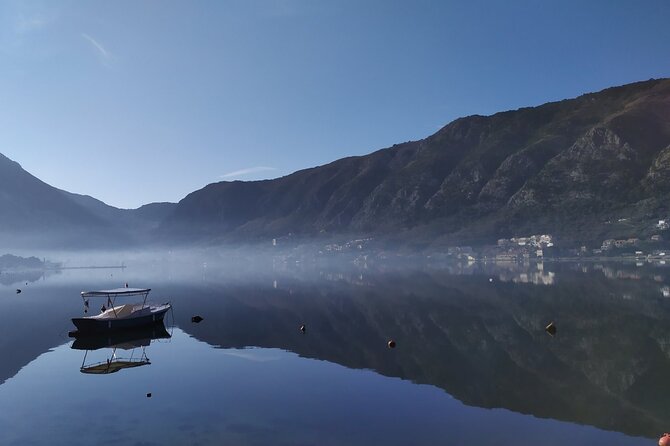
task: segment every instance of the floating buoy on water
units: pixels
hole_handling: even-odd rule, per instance
[[[16,289],[16,294],[19,294],[23,291],[21,289]]]
[[[492,283],[493,282],[493,278],[489,278],[489,282]]]
[[[552,321],[545,327],[545,331],[552,336],[556,335],[557,329],[553,321]]]
[[[147,398],[151,398],[152,394],[153,393],[147,393],[146,396]]]
[[[307,332],[306,331],[306,327],[304,324],[300,326],[300,331],[303,333]]]
[[[389,340],[387,344],[388,348],[392,348],[391,349],[396,347],[396,343],[393,339]]]
[[[664,433],[662,437],[660,438],[658,443],[659,445],[660,446],[670,446],[670,433]]]
[[[191,321],[194,323],[199,323],[204,319],[200,316],[198,315],[191,317]]]

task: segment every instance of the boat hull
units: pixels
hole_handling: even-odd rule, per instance
[[[91,317],[72,318],[72,322],[76,326],[78,333],[101,333],[149,326],[156,323],[162,322],[166,313],[171,307],[167,305],[149,314],[134,317],[99,319]]]

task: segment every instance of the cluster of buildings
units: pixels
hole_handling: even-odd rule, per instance
[[[627,239],[618,239],[620,240],[610,239],[604,240],[602,244],[600,249],[603,251],[607,251],[613,248],[637,247],[640,241],[638,238],[629,238]]]
[[[323,251],[328,252],[338,252],[356,250],[362,250],[365,246],[368,241],[372,240],[372,238],[366,238],[364,239],[359,239],[348,241],[343,244],[331,243],[333,244],[328,244],[323,247]]]
[[[472,262],[476,260],[476,255],[473,248],[469,246],[456,246],[447,248],[447,255],[453,257],[463,260],[468,260],[466,261]]]
[[[544,249],[553,247],[554,243],[552,235],[548,234],[540,234],[524,237],[513,237],[509,239],[499,239],[497,243],[498,250],[503,250],[496,255],[496,260],[512,260],[520,257],[524,258],[537,257],[542,258],[544,255]]]
[[[550,247],[554,246],[553,239],[551,235],[547,234],[543,234],[539,235],[533,235],[526,237],[515,237],[508,239],[499,239],[497,243],[498,247],[523,246],[527,246],[539,248]]]
[[[641,240],[639,238],[631,237],[632,238],[616,239],[608,239],[604,240],[599,248],[593,250],[593,255],[598,255],[614,249],[620,249],[624,248],[635,249],[641,244]],[[670,229],[670,220],[660,219],[654,226],[655,229],[662,231]],[[663,236],[659,234],[654,234],[649,237],[648,242],[653,242],[655,243],[663,241]],[[639,256],[644,253],[641,251],[635,250],[635,255]],[[654,251],[653,255],[657,255],[658,253]],[[644,246],[648,246],[646,243]]]

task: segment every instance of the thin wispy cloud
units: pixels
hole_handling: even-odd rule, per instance
[[[227,173],[220,176],[220,178],[231,178],[249,175],[258,173],[272,171],[277,169],[273,167],[259,166],[255,166],[257,167],[252,167],[239,170]]]
[[[87,34],[82,32],[81,36],[90,43],[97,52],[104,64],[112,59],[112,54],[108,51],[96,40]]]
[[[28,13],[18,12],[12,15],[11,21],[3,21],[3,27],[0,33],[0,52],[6,53],[19,52],[25,52],[24,44],[30,41],[29,37],[34,34],[44,31],[55,19],[53,15],[48,16],[43,13]]]
[[[16,18],[14,25],[15,31],[19,34],[24,34],[41,29],[42,28],[47,25],[51,21],[43,17],[38,16],[34,17],[27,17],[21,14]]]

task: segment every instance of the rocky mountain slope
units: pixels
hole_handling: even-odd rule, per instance
[[[286,236],[373,235],[381,239],[419,247],[490,242],[498,238],[549,232],[568,242],[597,242],[605,238],[650,235],[657,220],[669,217],[670,179],[670,78],[635,83],[540,106],[484,116],[473,116],[457,119],[426,139],[399,144],[364,156],[346,158],[273,180],[246,182],[219,182],[189,194],[177,204],[156,203],[133,210],[117,209],[91,197],[62,191],[46,184],[23,170],[18,164],[0,155],[0,242],[8,246],[45,245],[64,247],[125,247],[148,242],[196,244],[238,241],[250,242]]]
[[[457,119],[426,139],[400,144],[364,156],[347,158],[273,180],[248,182],[219,182],[185,196],[160,228],[162,238],[189,241],[218,239],[222,241],[283,236],[288,233],[310,235],[328,232],[384,235],[423,244],[490,241],[498,237],[545,232],[576,240],[595,240],[609,236],[630,235],[649,231],[654,217],[666,217],[670,174],[670,79],[639,82],[540,106],[499,113],[491,116],[473,116]],[[623,228],[606,222],[624,217],[630,223]]]

